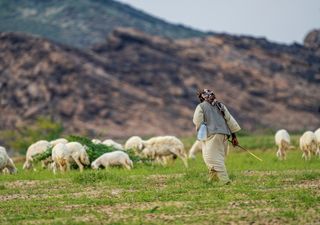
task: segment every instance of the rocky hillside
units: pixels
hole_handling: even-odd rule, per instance
[[[30,0],[26,1],[14,0],[0,0],[0,32],[23,32],[44,37],[59,43],[81,48],[87,48],[93,44],[103,42],[107,34],[117,27],[132,27],[151,34],[174,38],[184,38],[204,35],[202,32],[179,25],[173,25],[144,13],[129,6],[112,0],[79,0],[75,1],[53,0]]]
[[[94,47],[94,51],[108,60],[105,63],[107,70],[114,74],[122,80],[127,81],[142,89],[147,90],[154,96],[159,96],[172,111],[172,116],[177,115],[180,119],[184,117],[173,111],[174,107],[181,108],[186,107],[186,121],[181,121],[181,125],[187,123],[197,100],[194,95],[196,89],[204,87],[212,87],[216,92],[218,97],[227,104],[247,129],[255,129],[264,127],[277,128],[284,127],[291,130],[310,129],[320,125],[320,115],[318,111],[320,104],[320,58],[307,48],[297,45],[289,46],[273,44],[263,39],[256,39],[248,37],[234,37],[226,35],[217,35],[208,37],[174,41],[157,37],[152,37],[130,29],[117,29],[109,38],[106,44]]]
[[[244,129],[253,130],[268,128],[285,128],[293,130],[313,129],[320,126],[320,115],[318,111],[320,104],[320,57],[315,55],[310,49],[298,45],[288,46],[272,44],[263,39],[255,39],[247,37],[233,37],[222,35],[181,40],[175,40],[153,36],[131,29],[117,29],[109,36],[104,44],[97,45],[90,51],[83,51],[53,43],[47,40],[16,33],[0,33],[0,115],[0,129],[13,128],[18,124],[31,122],[41,115],[52,116],[55,120],[62,121],[67,131],[121,137],[135,134],[140,135],[170,134],[179,135],[189,135],[194,133],[192,121],[193,111],[197,103],[196,90],[205,87],[213,88],[218,98],[227,104]]]

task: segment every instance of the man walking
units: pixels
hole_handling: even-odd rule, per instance
[[[202,142],[202,146],[203,158],[205,163],[209,170],[209,180],[218,180],[224,184],[229,184],[230,180],[226,169],[225,162],[225,158],[227,151],[228,139],[231,135],[233,147],[239,144],[235,133],[241,129],[237,122],[229,112],[225,105],[217,101],[213,91],[208,89],[204,89],[198,93],[200,104],[196,108],[194,113],[193,122],[198,130],[201,124],[205,123],[207,127],[207,139]]]

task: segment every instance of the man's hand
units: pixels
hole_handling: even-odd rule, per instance
[[[238,146],[239,143],[236,137],[231,139],[233,140],[232,141],[233,147]]]
[[[238,145],[239,143],[235,134],[236,133],[232,133],[232,142],[231,140],[233,147],[234,147]]]

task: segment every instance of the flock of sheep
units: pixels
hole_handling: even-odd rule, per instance
[[[41,140],[29,146],[26,153],[26,160],[23,166],[23,170],[32,169],[34,165],[34,156],[45,152],[48,148],[52,148],[52,156],[42,161],[42,166],[51,170],[55,173],[59,170],[62,172],[70,170],[70,164],[76,164],[81,172],[85,166],[91,165],[91,169],[97,169],[101,167],[107,168],[111,166],[122,166],[127,169],[133,168],[133,163],[125,149],[133,149],[136,154],[141,157],[151,159],[162,165],[166,165],[168,161],[179,157],[188,168],[188,157],[183,144],[179,139],[173,136],[164,136],[154,137],[147,140],[144,140],[137,136],[133,136],[127,140],[124,146],[110,139],[103,141],[96,139],[92,139],[92,143],[97,144],[102,144],[113,147],[116,151],[103,154],[92,162],[90,162],[87,152],[87,146],[81,144],[77,142],[69,142],[63,138],[52,141]],[[314,132],[310,131],[305,132],[300,138],[300,148],[303,153],[302,158],[309,160],[312,154],[320,156],[320,128]],[[276,132],[275,137],[275,142],[278,147],[277,157],[282,160],[286,159],[287,150],[291,148],[290,143],[290,138],[289,133],[283,129]],[[0,146],[0,172],[15,173],[17,170],[12,159],[8,155],[5,148]],[[197,153],[202,151],[202,143],[196,140],[189,152],[189,158],[194,158]]]
[[[300,149],[303,153],[302,158],[306,160],[310,160],[312,155],[318,155],[320,158],[320,128],[315,131],[316,132],[308,131],[304,132],[302,136],[300,137],[299,141],[299,145]],[[276,154],[279,159],[281,160],[285,160],[286,158],[287,150],[291,148],[290,143],[291,145],[289,133],[286,130],[282,129],[278,131],[277,131],[275,135],[275,142],[278,147],[278,150]]]
[[[29,146],[26,153],[26,159],[22,169],[27,170],[32,169],[34,165],[34,157],[39,154],[44,153],[47,149],[52,148],[51,157],[41,161],[43,168],[47,168],[56,173],[58,170],[62,172],[69,171],[72,164],[76,164],[81,172],[85,166],[91,165],[91,169],[97,169],[101,167],[107,168],[111,166],[122,166],[129,170],[133,167],[133,163],[126,151],[126,149],[133,149],[136,154],[141,157],[151,159],[163,165],[167,164],[168,160],[178,157],[182,159],[186,167],[188,166],[187,157],[183,143],[177,138],[173,136],[162,136],[150,138],[149,140],[143,140],[137,136],[133,136],[127,140],[124,146],[110,139],[105,140],[103,142],[97,139],[92,139],[92,143],[97,144],[102,144],[111,147],[117,150],[111,152],[105,153],[93,161],[91,163],[87,153],[88,147],[77,142],[69,142],[66,139],[62,138],[52,141],[40,140]],[[8,156],[4,147],[0,147],[0,173],[4,170],[9,173],[16,173],[16,168],[13,162]]]

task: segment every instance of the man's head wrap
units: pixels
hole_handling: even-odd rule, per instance
[[[214,92],[211,90],[207,89],[203,89],[203,90],[198,92],[198,96],[200,100],[200,102],[203,102],[204,100],[208,100],[211,95],[214,95]]]

